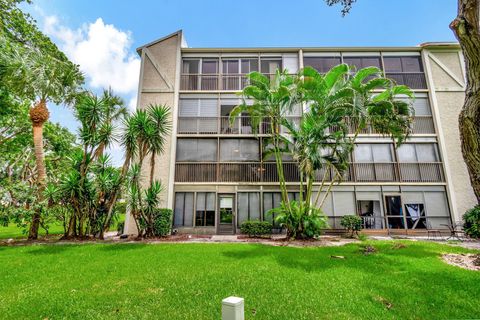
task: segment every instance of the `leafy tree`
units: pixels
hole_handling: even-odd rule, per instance
[[[48,102],[59,104],[72,102],[79,87],[83,82],[83,76],[76,65],[69,61],[63,53],[57,48],[53,42],[39,30],[31,16],[22,12],[17,5],[23,1],[13,0],[1,0],[0,5],[0,25],[1,29],[0,40],[0,80],[8,92],[20,98],[30,101],[32,105],[29,114],[33,130],[33,142],[35,147],[36,173],[36,182],[38,190],[38,200],[42,200],[46,182],[46,171],[43,144],[43,125],[49,120]],[[40,219],[40,213],[38,209],[33,215],[29,233],[29,239],[36,239],[38,235],[38,230]]]
[[[249,74],[250,85],[243,90],[243,103],[233,110],[231,119],[244,112],[251,116],[255,129],[261,120],[271,124],[270,137],[272,147],[267,147],[266,154],[273,153],[275,157],[282,195],[282,206],[271,213],[276,213],[276,221],[287,227],[287,234],[291,237],[312,237],[318,233],[323,222],[318,207],[322,207],[334,183],[342,180],[344,173],[349,165],[349,157],[359,133],[369,125],[378,132],[392,138],[399,144],[403,142],[409,134],[412,115],[411,99],[414,93],[405,86],[398,86],[392,81],[382,77],[382,71],[375,67],[371,67],[358,70],[345,64],[341,64],[333,68],[324,75],[309,67],[302,70],[295,76],[289,76],[287,70],[277,72],[273,80],[257,72]],[[285,153],[291,155],[298,166],[300,177],[300,201],[290,201],[283,176],[282,157]],[[308,110],[304,113],[298,124],[290,120],[288,114],[296,104],[308,105]],[[320,187],[313,201],[314,182],[318,172],[324,172]],[[335,174],[325,191],[324,187],[332,170]],[[354,136],[348,135],[353,124],[356,128]],[[282,133],[281,125],[288,130],[288,134]],[[247,103],[247,99],[253,99],[253,104]],[[319,204],[320,196],[324,191],[324,196]],[[400,100],[402,96],[408,101]]]
[[[458,7],[457,16],[450,24],[450,28],[454,33],[460,44],[464,56],[467,81],[464,104],[461,112],[459,116],[459,125],[462,153],[464,159],[470,176],[470,181],[478,202],[480,204],[480,53],[479,49],[480,45],[480,0],[458,0]],[[356,0],[325,0],[328,5],[341,4],[343,15],[347,14]]]
[[[48,172],[46,179],[48,183],[44,193],[44,201],[39,200],[36,184],[36,165],[34,155],[34,146],[32,140],[32,131],[28,130],[30,126],[29,115],[29,105],[13,97],[4,91],[0,91],[0,140],[0,209],[3,213],[1,217],[8,217],[10,222],[15,222],[22,227],[27,227],[30,223],[36,209],[39,213],[39,225],[48,232],[48,225],[58,217],[50,208],[47,193],[50,185],[58,182],[60,178],[68,169],[68,156],[77,150],[75,142],[75,136],[65,128],[47,121],[44,126],[44,139],[45,161]]]
[[[169,107],[162,105],[149,105],[146,110],[138,110],[125,121],[125,127],[122,140],[126,150],[126,161],[123,168],[128,168],[127,162],[136,157],[136,163],[129,168],[127,181],[130,212],[135,219],[136,226],[139,233],[139,237],[149,237],[155,235],[155,223],[154,218],[160,202],[160,195],[163,190],[163,186],[160,181],[154,181],[153,177],[154,161],[154,156],[163,152],[166,137],[170,132],[171,128],[170,113]],[[151,155],[149,185],[142,191],[142,170],[145,159]]]

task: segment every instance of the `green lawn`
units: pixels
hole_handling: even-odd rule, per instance
[[[0,225],[0,239],[7,239],[11,238],[16,239],[26,238],[28,234],[25,234],[23,229],[19,227],[14,223],[11,223],[6,227]],[[64,231],[63,226],[60,222],[54,224],[50,224],[49,229],[49,235],[56,235],[63,234]],[[110,230],[115,231],[117,230],[117,226],[118,222],[123,222],[125,219],[125,214],[120,214],[117,221],[114,222]],[[45,230],[40,227],[39,232],[39,236],[45,236]]]
[[[0,319],[220,319],[220,301],[231,294],[245,297],[246,319],[422,319],[479,318],[480,273],[465,270],[444,264],[438,256],[443,252],[468,252],[464,249],[423,242],[404,242],[407,247],[398,249],[393,247],[394,242],[371,242],[379,251],[367,256],[360,252],[358,243],[342,247],[304,248],[276,247],[257,244],[125,244],[37,245],[18,247],[0,247]],[[346,259],[332,259],[330,255],[343,255]]]
[[[8,227],[0,226],[0,239],[6,239],[13,238],[15,239],[26,238],[28,234],[24,233],[24,229],[19,227],[14,223],[9,223]],[[63,234],[64,230],[62,225],[59,223],[57,224],[51,224],[49,227],[49,234],[52,235],[59,234]],[[46,231],[42,228],[39,229],[39,234],[40,236],[44,236]]]

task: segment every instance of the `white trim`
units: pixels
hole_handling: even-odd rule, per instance
[[[451,70],[436,57],[433,54],[429,53],[428,52],[428,57],[432,60],[444,71],[464,89],[465,89],[465,83],[458,78]]]
[[[141,57],[141,64],[140,69],[138,86],[137,93],[137,98],[136,109],[138,110],[140,107],[140,103],[142,91],[143,84],[144,66],[145,53],[142,50]]]
[[[439,108],[436,96],[436,90],[434,86],[434,81],[433,81],[431,68],[429,56],[430,56],[427,50],[423,50],[422,55],[424,63],[427,82],[430,90],[430,95],[432,114],[434,119],[437,135],[438,143],[441,155],[441,159],[443,166],[445,174],[446,188],[446,192],[448,201],[450,208],[450,214],[453,219],[458,218],[458,211],[456,202],[456,198],[453,196],[455,192],[453,188],[451,174],[444,137],[443,129],[439,112]]]
[[[175,77],[174,96],[173,100],[174,102],[172,112],[172,125],[171,138],[169,166],[169,173],[167,197],[167,208],[174,209],[174,193],[175,175],[176,141],[177,137],[178,113],[179,96],[180,80],[182,59],[181,54],[181,47],[183,35],[184,34],[180,33],[177,40],[177,57]]]
[[[421,56],[421,53],[417,51],[411,52],[413,51],[405,52],[391,52],[387,51],[387,52],[382,51],[383,56],[387,57],[390,56]]]
[[[348,52],[342,52],[342,54],[344,58],[347,57],[347,58],[352,57],[379,57],[381,56],[380,52],[374,52],[376,51],[368,52],[350,52],[346,51]]]
[[[340,57],[340,52],[304,52],[303,49],[299,49],[303,51],[303,57]]]

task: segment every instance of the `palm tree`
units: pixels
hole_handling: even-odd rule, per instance
[[[230,122],[233,123],[237,117],[243,113],[247,113],[251,119],[252,127],[257,130],[260,124],[269,124],[270,137],[272,148],[266,153],[271,153],[275,156],[277,170],[279,178],[282,197],[283,201],[288,204],[289,202],[283,170],[282,157],[283,148],[280,129],[283,120],[293,109],[296,103],[298,103],[297,89],[294,77],[288,74],[287,70],[277,70],[273,78],[268,77],[258,72],[253,72],[248,75],[249,85],[243,89],[242,95],[243,99],[243,103],[235,107],[230,114]],[[248,104],[245,99],[253,99],[253,104]]]
[[[34,149],[36,164],[36,182],[38,189],[38,201],[42,203],[46,180],[46,172],[43,147],[43,125],[49,118],[48,102],[59,104],[72,102],[78,89],[83,82],[84,78],[78,67],[66,59],[60,59],[52,55],[27,46],[23,47],[10,43],[3,39],[0,57],[0,77],[3,83],[8,90],[18,96],[32,101],[32,106],[29,113],[32,124]],[[40,209],[35,211],[30,227],[28,239],[37,239],[40,219]]]
[[[165,105],[150,105],[147,109],[148,116],[152,121],[153,125],[155,129],[150,137],[149,142],[149,152],[151,153],[150,168],[150,175],[149,184],[152,185],[154,181],[155,159],[156,156],[164,152],[166,139],[170,133],[171,129],[171,122],[170,118],[171,116],[169,107]]]

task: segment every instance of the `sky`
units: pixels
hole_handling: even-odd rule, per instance
[[[86,76],[86,87],[95,92],[101,92],[103,88],[110,88],[124,99],[126,105],[133,111],[136,105],[140,60],[135,51],[137,47],[182,29],[189,47],[303,47],[340,46],[414,46],[424,42],[441,41],[456,41],[448,25],[456,15],[456,0],[357,0],[349,14],[342,18],[340,6],[328,7],[323,0],[148,0],[34,0],[33,5],[23,5],[24,9],[32,14],[40,27],[72,61],[78,64]],[[50,107],[52,121],[57,122],[75,131],[78,127],[70,109],[60,106]],[[115,164],[121,164],[123,155],[119,146],[112,146],[111,153]]]

